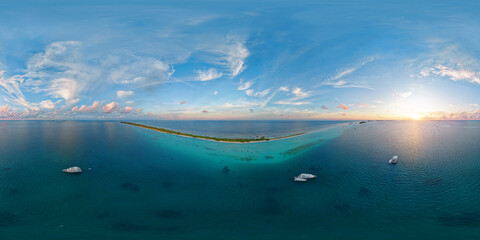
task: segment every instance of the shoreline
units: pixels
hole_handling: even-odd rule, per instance
[[[203,136],[186,133],[178,132],[162,128],[151,126],[136,123],[128,122],[121,122],[119,123],[138,127],[153,130],[159,132],[170,134],[178,136],[191,138],[212,141],[216,142],[233,143],[249,143],[266,142],[284,139],[295,137],[310,133],[311,132],[304,132],[286,136],[271,138],[267,138],[263,137],[259,138],[240,138],[236,139],[230,138],[225,138],[213,137]]]
[[[249,143],[268,142],[285,139],[296,137],[304,135],[329,129],[333,127],[344,126],[348,125],[353,123],[343,123],[318,130],[309,132],[304,132],[291,135],[272,138],[267,138],[261,137],[263,138],[247,139],[240,139],[222,138],[203,136],[186,133],[178,132],[162,128],[151,126],[136,123],[128,122],[123,122],[123,121],[119,123],[133,126],[153,130],[159,132],[165,133],[188,138],[198,139],[217,142],[230,143]]]

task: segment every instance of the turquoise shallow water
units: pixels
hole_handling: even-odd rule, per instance
[[[321,130],[307,135],[271,142],[242,144],[213,142],[170,135],[112,122],[90,121],[8,121],[0,123],[0,239],[313,239],[478,239],[480,234],[480,151],[477,146],[480,141],[480,121],[437,121],[425,122],[395,121],[373,122],[360,125],[326,122],[311,123],[287,122],[279,127],[271,126],[265,129],[265,124],[276,125],[275,121],[258,123],[229,123],[237,127],[249,125],[251,130],[237,132],[246,136],[263,128],[266,135],[317,129]],[[301,172],[310,172],[318,175],[317,179],[304,183],[293,183],[292,177]],[[61,169],[77,165],[87,171],[79,175],[62,174]],[[219,132],[225,132],[225,124],[209,124],[204,131],[214,135],[216,125]],[[399,155],[399,164],[394,166],[386,163],[394,155]],[[176,127],[188,130],[188,124],[182,122]]]

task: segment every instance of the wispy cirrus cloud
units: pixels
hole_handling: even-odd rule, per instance
[[[107,78],[115,83],[132,87],[133,88],[145,88],[161,84],[167,82],[172,74],[174,74],[175,70],[167,64],[157,59],[149,57],[139,57],[135,56],[130,58],[118,58],[116,57],[111,59],[109,64],[114,65],[114,66]]]
[[[197,74],[196,80],[203,81],[208,81],[220,78],[223,74],[223,73],[217,71],[217,69],[213,68],[211,68],[207,70],[195,70],[195,71]]]
[[[6,95],[3,100],[17,106],[21,106],[29,108],[33,107],[32,106],[25,98],[25,97],[21,89],[21,87],[24,81],[24,78],[18,75],[11,77],[5,77],[5,71],[0,71],[0,85],[1,89]]]
[[[247,82],[240,81],[240,83],[237,89],[241,91],[243,91],[248,89],[255,83],[252,81],[245,81]]]
[[[22,76],[25,80],[25,84],[32,90],[38,93],[42,92],[54,98],[60,98],[64,99],[66,104],[70,105],[78,102],[77,96],[83,91],[90,81],[95,71],[87,67],[82,61],[82,56],[80,52],[81,42],[75,41],[65,41],[61,42],[55,42],[50,44],[41,52],[34,55],[28,60],[27,65],[26,73]]]
[[[247,96],[256,97],[264,97],[270,93],[270,89],[264,89],[266,90],[256,92],[252,89],[248,89],[244,91]]]
[[[423,69],[420,73],[420,75],[425,77],[431,75],[429,74],[433,74],[439,76],[446,77],[453,81],[468,81],[473,83],[480,84],[480,72],[476,72],[471,70],[462,68],[461,66],[449,67],[440,64],[438,65],[437,65],[432,68],[427,69]]]
[[[375,90],[375,89],[367,85],[360,82],[354,81],[347,79],[350,75],[358,70],[368,63],[373,61],[375,59],[372,57],[367,57],[361,62],[357,64],[352,67],[339,70],[334,74],[330,75],[325,81],[323,81],[321,85],[326,85],[331,86],[334,88],[362,88],[371,90]]]
[[[233,78],[243,72],[247,67],[245,64],[245,59],[250,56],[249,50],[245,46],[245,41],[240,41],[236,39],[229,39],[229,43],[218,46],[212,51],[220,55],[219,59],[218,64],[225,67],[229,71],[229,75]]]

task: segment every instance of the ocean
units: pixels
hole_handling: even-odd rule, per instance
[[[197,239],[476,239],[480,238],[480,121],[374,121],[359,125],[348,122],[322,121],[136,121],[139,123],[207,136],[248,138],[258,136],[275,137],[305,132],[310,132],[300,136],[267,142],[245,143],[223,143],[172,135],[110,121],[0,121],[0,239]],[[318,178],[305,182],[294,182],[293,177],[304,172],[315,174]],[[60,170],[79,165],[85,172],[75,175],[64,173]],[[388,164],[388,160],[398,154],[399,162],[395,165]]]

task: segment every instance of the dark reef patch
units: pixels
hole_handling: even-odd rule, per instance
[[[104,219],[112,217],[112,215],[108,212],[101,212],[96,214],[96,218],[100,219]]]
[[[358,194],[359,197],[365,198],[369,198],[372,192],[367,188],[363,187],[361,187],[357,194]]]
[[[251,156],[246,156],[248,157],[241,157],[240,159],[241,161],[245,161],[249,162],[255,160],[255,158]]]
[[[350,205],[346,203],[339,203],[335,205],[334,204],[334,209],[340,212],[344,213],[349,211],[350,209]]]
[[[8,167],[7,167],[2,169],[5,171],[8,171],[12,169]]]
[[[313,147],[317,145],[323,141],[323,140],[320,139],[320,140],[313,142],[304,144],[297,147],[293,148],[281,153],[281,155],[286,156],[296,155],[297,154],[305,150]]]
[[[180,210],[172,209],[164,209],[166,210],[161,210],[156,212],[155,215],[158,217],[168,219],[177,219],[183,216],[183,214]]]
[[[437,218],[437,219],[442,225],[447,226],[461,226],[476,227],[480,227],[480,212],[462,212],[464,213],[452,214],[444,215]]]
[[[112,224],[112,228],[116,230],[128,232],[150,231],[166,232],[181,231],[180,227],[172,226],[154,226],[139,224],[128,222],[116,222]]]
[[[151,227],[144,225],[137,224],[126,222],[115,222],[117,223],[113,223],[112,227],[116,230],[125,231],[140,231],[151,230]]]
[[[282,213],[281,205],[279,201],[273,198],[270,197],[265,200],[265,201],[257,212],[258,214],[265,215],[278,215]]]
[[[0,211],[0,227],[3,226],[10,226],[16,223],[17,221],[17,216],[9,211],[3,210],[4,211]]]
[[[442,179],[440,178],[433,178],[425,180],[425,184],[433,186],[436,185],[440,184],[442,181]]]
[[[15,188],[10,188],[6,190],[7,195],[15,195],[19,193],[19,190]]]
[[[228,166],[225,166],[222,170],[223,173],[228,174],[231,172],[231,171]]]
[[[165,188],[170,188],[175,186],[175,183],[171,181],[170,181],[166,180],[168,181],[163,181],[161,184],[162,187]]]
[[[122,190],[134,192],[138,192],[140,189],[140,187],[139,186],[132,183],[124,183],[120,186],[122,186]]]
[[[267,155],[266,157],[265,155],[265,159],[274,159],[274,156]]]

